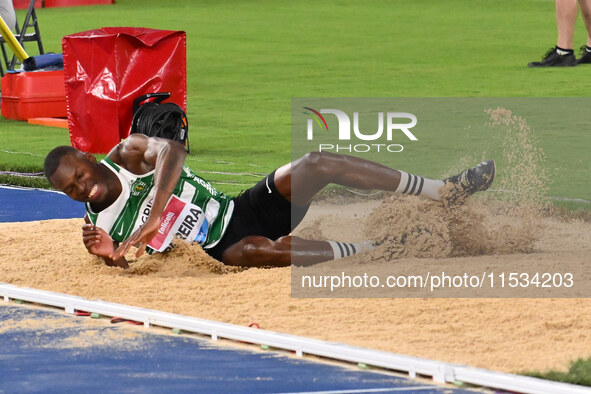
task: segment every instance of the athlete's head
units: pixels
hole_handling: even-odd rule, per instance
[[[59,146],[51,151],[47,156],[45,160],[44,167],[45,176],[53,187],[62,191],[74,200],[85,202],[101,201],[107,195],[107,188],[104,181],[103,172],[93,155],[87,153],[83,153],[73,147],[67,146]]]

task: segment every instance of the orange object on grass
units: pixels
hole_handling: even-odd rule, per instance
[[[43,117],[38,118],[29,118],[27,121],[29,124],[42,125],[42,126],[55,127],[68,129],[68,123],[67,118],[59,118]]]
[[[67,117],[64,78],[63,70],[57,70],[55,71],[48,71],[8,73],[2,77],[0,89],[2,93],[1,100],[1,113],[5,118],[17,120],[26,120],[30,118],[49,117]]]

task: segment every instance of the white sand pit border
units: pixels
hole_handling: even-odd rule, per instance
[[[143,322],[145,327],[156,326],[182,330],[187,332],[210,336],[212,340],[227,339],[269,346],[282,350],[295,351],[297,356],[312,355],[336,360],[369,365],[399,372],[406,372],[412,379],[419,375],[430,377],[437,383],[453,383],[462,382],[490,388],[508,390],[525,393],[588,393],[588,388],[534,378],[497,372],[392,353],[361,348],[338,343],[322,341],[298,336],[251,328],[148,309],[97,300],[89,300],[79,297],[59,293],[20,287],[0,282],[0,294],[6,303],[14,299],[62,308],[68,313],[74,313],[77,309],[93,313]]]

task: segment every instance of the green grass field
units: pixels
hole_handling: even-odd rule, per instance
[[[572,361],[566,371],[560,371],[552,370],[545,372],[529,372],[523,373],[526,375],[560,382],[576,384],[586,386],[591,386],[591,357],[586,359],[579,359]]]
[[[134,26],[187,31],[188,109],[192,154],[187,160],[189,166],[209,179],[221,190],[233,194],[251,185],[264,174],[290,160],[290,106],[292,97],[588,97],[591,91],[591,65],[567,69],[527,69],[526,64],[541,57],[555,42],[554,2],[547,0],[417,0],[377,1],[330,0],[289,2],[267,1],[117,0],[116,5],[42,9],[37,10],[46,51],[61,52],[61,38],[65,35],[106,26]],[[548,195],[591,201],[589,148],[591,144],[591,131],[588,124],[578,124],[567,129],[547,127],[534,121],[532,125],[547,158],[545,167],[553,175]],[[485,127],[468,132],[461,129],[432,134],[421,142],[421,148],[400,157],[400,168],[428,175],[439,175],[455,165],[460,158],[497,150],[498,138],[490,138]],[[41,172],[44,155],[55,146],[70,143],[66,130],[31,125],[1,118],[0,123],[0,171]],[[558,125],[568,122],[562,111],[549,108],[546,114]],[[43,185],[42,181],[0,176],[0,183],[27,183]],[[584,43],[586,34],[579,18],[575,34],[576,48]],[[591,210],[591,204],[573,201],[566,204],[569,208]],[[216,172],[249,173],[245,175],[221,174]]]
[[[64,35],[105,26],[141,26],[162,29],[185,30],[187,34],[188,112],[193,153],[188,160],[190,166],[215,182],[224,192],[235,193],[256,181],[259,176],[290,160],[290,101],[292,97],[582,97],[588,95],[591,82],[587,77],[591,66],[568,69],[528,69],[525,64],[539,58],[555,42],[555,26],[552,1],[514,1],[454,0],[437,2],[424,0],[384,1],[246,2],[144,1],[120,0],[113,6],[38,9],[44,43],[47,51],[61,52],[61,39]],[[568,129],[567,134],[545,130],[540,136],[541,144],[548,156],[547,168],[564,173],[550,185],[549,195],[591,200],[591,190],[585,181],[591,167],[584,147],[591,146],[591,134],[586,129]],[[1,119],[0,170],[40,171],[44,155],[54,146],[69,143],[67,131]],[[487,133],[485,129],[467,134],[462,130],[432,136],[421,146],[428,152],[431,146],[447,153],[425,162],[424,155],[410,152],[401,158],[399,168],[435,176],[452,167],[458,158],[480,150]],[[582,22],[578,20],[575,43],[583,44],[585,35]],[[254,173],[241,176],[207,172]],[[572,203],[572,208],[589,208],[589,204]],[[16,182],[13,178],[1,177],[0,182]]]

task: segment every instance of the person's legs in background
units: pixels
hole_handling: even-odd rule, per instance
[[[542,60],[537,62],[529,62],[528,67],[555,67],[574,66],[577,64],[573,48],[573,38],[576,19],[578,11],[577,0],[555,0],[555,11],[558,37],[556,46],[548,50],[546,54]]]
[[[6,24],[10,29],[10,30],[14,31],[16,24],[16,16],[15,11],[12,0],[0,0],[0,15]]]
[[[586,27],[587,33],[587,40],[586,45],[581,46],[581,57],[577,60],[577,64],[591,64],[591,0],[579,0],[582,16]]]

